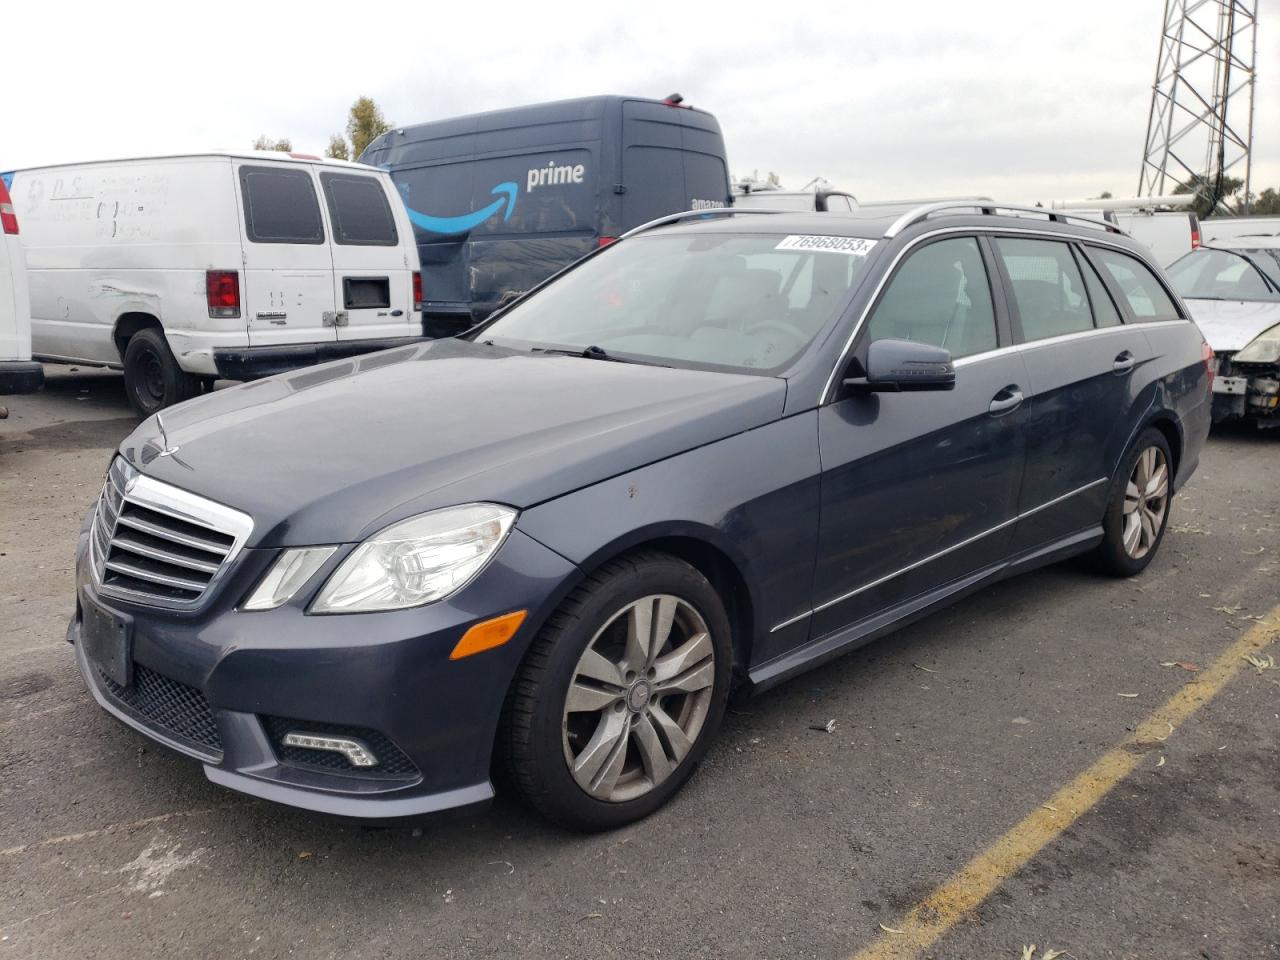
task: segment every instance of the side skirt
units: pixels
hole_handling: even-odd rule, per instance
[[[887,634],[902,628],[990,584],[1087,552],[1103,540],[1103,527],[1099,524],[1068,537],[1043,545],[954,581],[822,637],[817,638],[790,652],[753,668],[748,673],[753,693],[766,690],[790,678],[845,654]]]

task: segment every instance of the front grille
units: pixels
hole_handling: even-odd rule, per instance
[[[406,779],[419,777],[418,769],[405,753],[383,734],[372,729],[262,715],[261,720],[280,761],[291,766],[370,778]],[[310,733],[357,739],[365,744],[379,760],[378,765],[370,768],[353,767],[340,753],[283,745],[283,738],[290,732]]]
[[[160,605],[183,606],[199,602],[221,570],[246,539],[252,524],[248,516],[139,474],[120,457],[112,463],[95,510],[90,539],[93,567],[104,592]]]
[[[201,691],[135,663],[133,670],[133,684],[126,687],[117,683],[99,669],[97,671],[106,692],[126,711],[142,722],[154,727],[170,738],[194,747],[202,753],[221,756],[222,748],[215,718],[206,698]]]

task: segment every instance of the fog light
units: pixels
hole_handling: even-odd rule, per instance
[[[364,768],[376,766],[379,762],[377,758],[365,744],[356,739],[327,736],[294,731],[284,735],[283,745],[339,753],[345,757],[352,766]]]

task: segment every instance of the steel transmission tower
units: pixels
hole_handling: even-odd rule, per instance
[[[1162,195],[1195,178],[1201,178],[1215,209],[1227,212],[1222,181],[1229,175],[1244,179],[1246,213],[1251,183],[1251,153],[1256,52],[1256,25],[1258,0],[1166,0],[1161,38],[1137,196]]]

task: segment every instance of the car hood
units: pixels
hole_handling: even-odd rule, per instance
[[[787,387],[782,379],[526,353],[448,339],[321,365],[223,390],[162,412],[163,438],[155,416],[143,422],[121,446],[121,454],[143,473],[248,513],[255,519],[249,546],[278,546],[357,541],[390,523],[426,510],[467,502],[492,501],[524,508],[649,463],[767,423],[781,415]]]
[[[1231,353],[1241,349],[1266,330],[1280,323],[1280,303],[1252,301],[1184,299],[1194,321],[1215,353]]]

